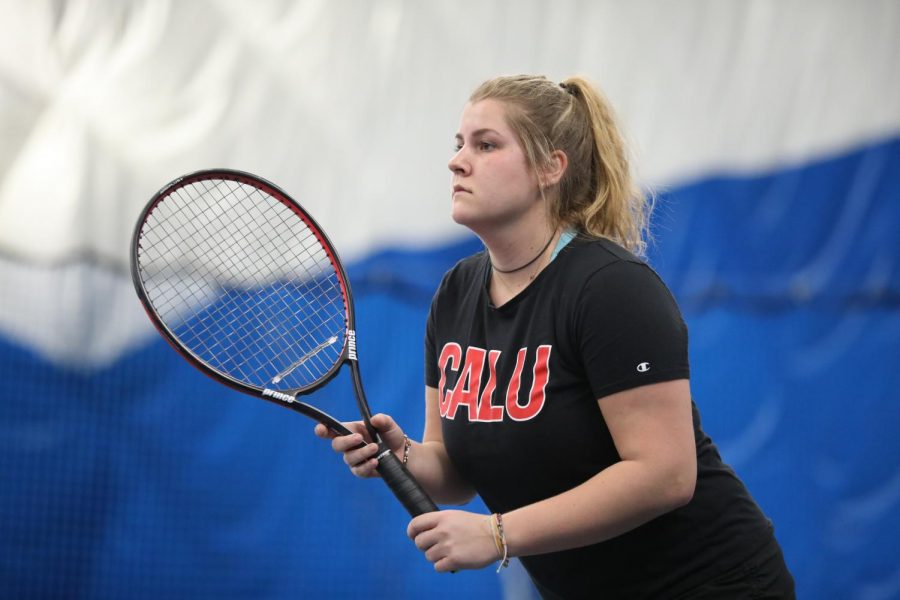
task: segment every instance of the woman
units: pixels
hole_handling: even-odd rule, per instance
[[[517,555],[544,598],[793,597],[793,584],[769,522],[703,431],[690,392],[686,328],[675,302],[658,276],[641,260],[649,205],[631,181],[626,155],[609,106],[597,90],[580,77],[557,85],[542,77],[520,76],[489,79],[474,92],[462,113],[452,170],[452,218],[478,235],[487,249],[460,262],[446,275],[432,303],[426,334],[426,422],[423,442],[411,442],[390,416],[378,415],[371,421],[437,503],[461,505],[478,493],[494,515],[448,510],[422,515],[409,522],[408,533],[438,571],[479,568]],[[333,438],[332,445],[358,477],[375,476],[375,444],[353,449],[368,437],[359,422],[353,435]],[[316,434],[332,438],[320,425]]]

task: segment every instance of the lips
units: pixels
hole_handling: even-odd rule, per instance
[[[471,193],[471,190],[463,186],[459,185],[455,185],[452,189],[453,194],[455,194],[459,192],[464,192]]]

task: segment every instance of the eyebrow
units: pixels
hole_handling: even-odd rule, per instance
[[[472,133],[472,137],[477,137],[486,133],[492,133],[498,135],[502,135],[498,131],[488,128],[484,128],[476,130]],[[463,138],[462,133],[458,133],[454,136],[456,140],[462,140]]]

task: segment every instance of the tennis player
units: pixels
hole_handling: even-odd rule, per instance
[[[423,441],[411,441],[389,415],[377,415],[371,420],[391,448],[439,504],[462,504],[478,493],[493,515],[450,510],[423,514],[409,522],[408,534],[438,571],[480,568],[518,556],[543,598],[794,598],[794,585],[769,521],[703,430],[689,385],[688,332],[676,302],[656,273],[643,260],[650,204],[635,186],[611,107],[596,88],[577,76],[558,84],[540,76],[492,78],[476,89],[463,109],[452,160],[452,219],[470,229],[484,242],[485,250],[458,263],[445,276],[433,300],[427,323],[425,346],[426,420]],[[368,438],[361,423],[351,423],[352,436],[336,437],[317,426],[358,477],[375,477],[375,444],[352,449]]]

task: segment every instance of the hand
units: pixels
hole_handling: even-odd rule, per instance
[[[332,440],[332,447],[334,451],[343,454],[343,460],[351,468],[351,472],[356,476],[362,478],[378,477],[377,468],[378,462],[375,457],[378,452],[378,445],[373,442],[363,422],[359,421],[342,423],[354,433],[342,436],[336,434],[320,423],[316,425],[314,431],[318,437]],[[371,417],[371,422],[388,448],[402,459],[404,443],[404,434],[391,417],[385,414],[378,414]],[[360,448],[361,443],[366,445]]]
[[[479,514],[455,510],[426,513],[415,518],[409,523],[407,534],[425,554],[426,559],[433,563],[435,570],[442,572],[481,568],[499,559],[488,515]]]

